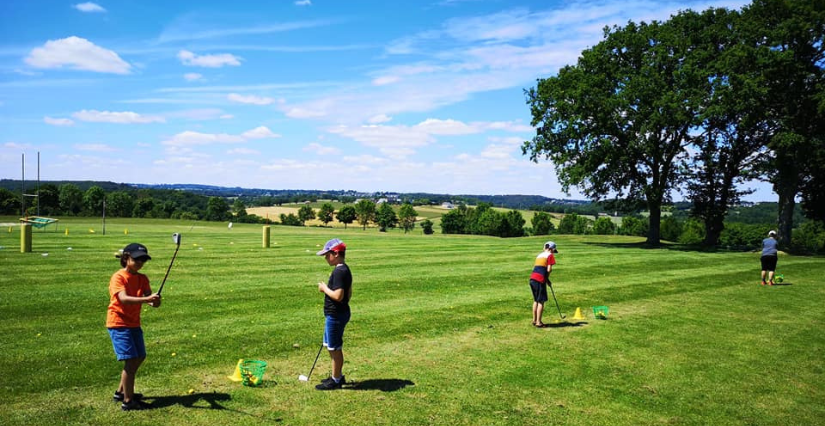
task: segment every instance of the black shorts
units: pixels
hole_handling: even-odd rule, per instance
[[[535,302],[539,303],[543,303],[548,300],[547,291],[547,287],[546,283],[541,283],[530,278],[530,286],[532,291],[533,297]]]
[[[762,270],[767,271],[775,271],[777,263],[778,257],[774,255],[768,255],[766,256],[762,256],[760,260],[761,260],[761,264]]]

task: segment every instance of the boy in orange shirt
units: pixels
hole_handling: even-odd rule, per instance
[[[151,259],[145,246],[136,242],[126,246],[119,257],[122,268],[112,275],[109,285],[110,302],[108,306],[106,323],[117,359],[124,362],[120,383],[113,399],[122,403],[120,408],[125,411],[145,409],[148,405],[141,401],[143,395],[134,392],[136,372],[146,357],[145,345],[140,320],[142,304],[149,304],[157,309],[161,303],[160,295],[152,293],[148,278],[139,272],[147,260]]]

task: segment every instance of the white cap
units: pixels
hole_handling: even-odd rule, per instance
[[[549,241],[544,244],[544,249],[549,249],[553,251],[554,253],[558,253],[558,251],[556,248],[556,243],[552,241]]]
[[[770,230],[768,233],[768,235],[769,237],[774,236],[778,235],[777,234],[775,230]]]

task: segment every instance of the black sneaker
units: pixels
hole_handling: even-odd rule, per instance
[[[116,402],[123,402],[124,398],[124,397],[123,393],[116,391],[115,390],[113,397],[113,401]],[[143,394],[139,393],[134,393],[133,395],[133,399],[138,400],[142,400],[143,398]]]
[[[122,403],[121,406],[122,411],[143,410],[152,407],[148,404],[136,399],[134,399],[128,403]]]
[[[346,384],[346,380],[344,376],[342,376],[339,382],[336,383],[331,377],[324,380],[318,385],[316,385],[316,390],[333,390],[342,388],[343,385]]]

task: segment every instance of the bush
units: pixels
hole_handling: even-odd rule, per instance
[[[821,221],[806,221],[798,228],[793,231],[792,236],[791,247],[792,251],[797,252],[811,254],[818,254],[825,253],[825,224]]]
[[[433,234],[433,222],[428,219],[426,219],[420,223],[421,228],[422,226],[423,232],[426,236],[427,235]]]
[[[705,231],[704,224],[697,219],[691,218],[684,223],[682,234],[679,236],[678,241],[680,244],[693,245],[701,244],[704,240],[705,236]]]
[[[682,224],[677,218],[672,215],[668,215],[663,218],[661,222],[660,229],[661,239],[668,241],[674,242],[678,241],[678,239],[682,232]]]
[[[723,247],[731,248],[752,249],[761,248],[761,242],[766,236],[769,229],[768,225],[759,225],[739,223],[738,222],[730,223],[725,222],[723,231],[720,236],[719,244]]]

